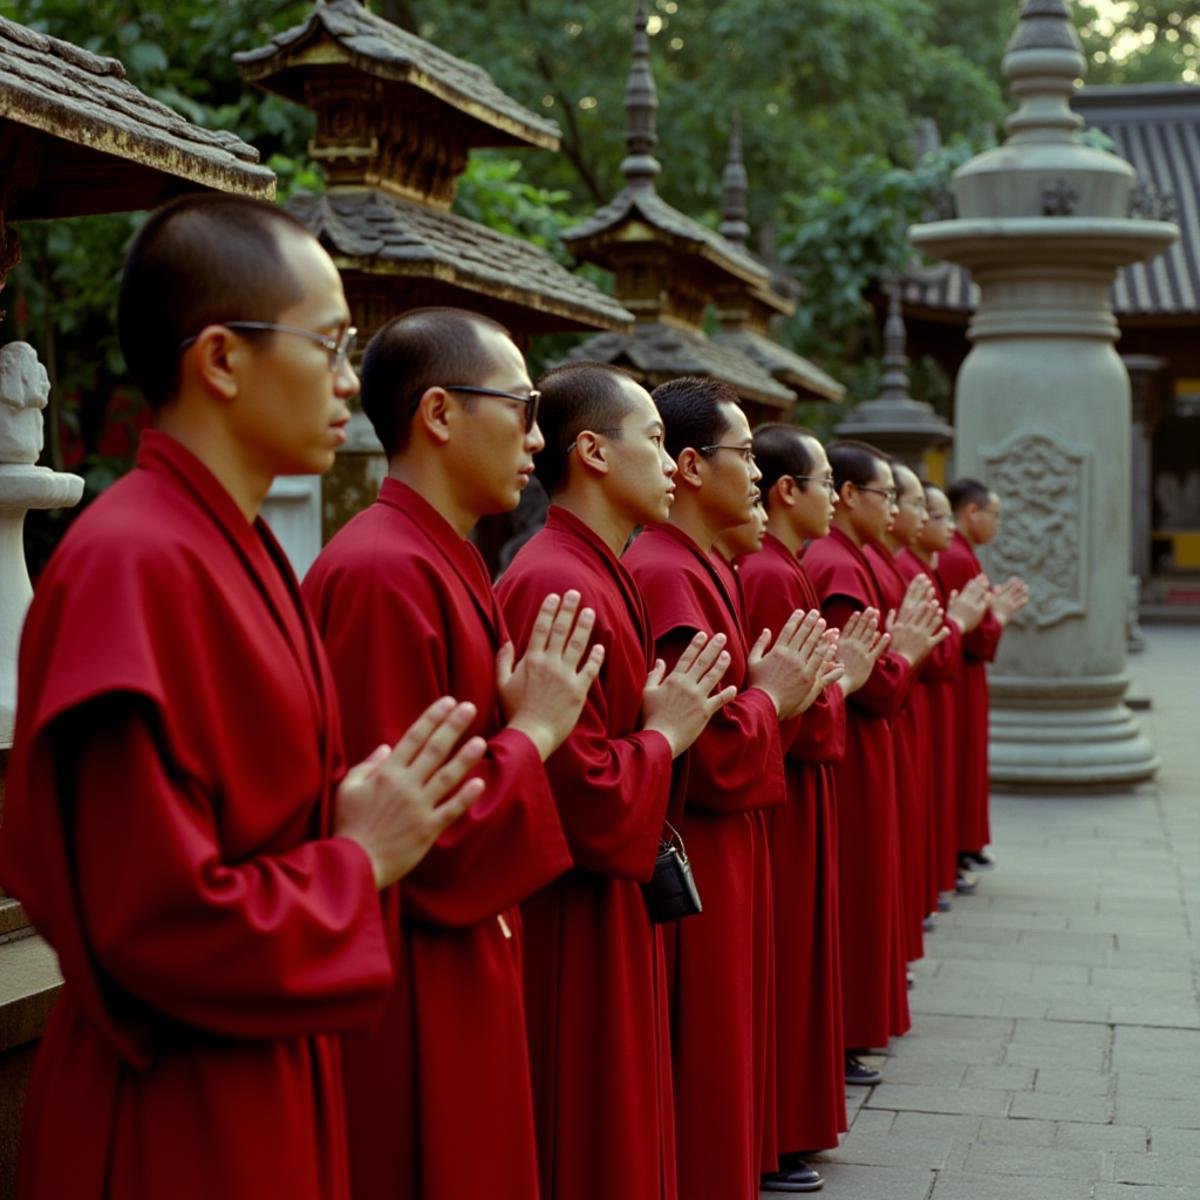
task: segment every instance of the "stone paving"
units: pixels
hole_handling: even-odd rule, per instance
[[[1156,783],[1122,794],[1065,797],[997,796],[993,802],[995,871],[980,874],[977,896],[958,899],[927,940],[927,957],[915,966],[914,1031],[874,1061],[884,1072],[879,1087],[848,1089],[854,1109],[851,1129],[838,1149],[813,1159],[827,1178],[825,1196],[853,1200],[1200,1200],[1200,628],[1149,628],[1150,648],[1129,665],[1154,709],[1142,714],[1164,762]]]

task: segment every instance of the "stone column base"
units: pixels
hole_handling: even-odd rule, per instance
[[[1130,680],[1123,674],[1115,676],[1052,680],[1041,677],[993,676],[990,681],[991,704],[989,777],[995,789],[1001,791],[1091,791],[1122,788],[1152,778],[1160,761],[1129,707],[1122,701]]]

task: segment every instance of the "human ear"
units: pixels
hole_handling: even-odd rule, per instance
[[[700,465],[702,457],[694,448],[688,447],[682,450],[676,460],[677,472],[675,477],[677,481],[681,480],[691,486],[697,488],[703,484],[703,476]]]
[[[249,345],[235,338],[225,327],[215,325],[204,328],[184,353],[181,362],[181,382],[189,377],[197,382],[214,397],[226,403],[235,399],[239,391],[239,377],[249,364],[251,353]]]
[[[448,394],[445,389],[438,387],[430,387],[424,392],[419,400],[414,420],[427,434],[431,439],[443,445],[450,440],[453,416]]]
[[[580,432],[575,440],[575,447],[581,461],[591,470],[599,474],[606,474],[608,470],[607,449],[597,434],[589,430]]]

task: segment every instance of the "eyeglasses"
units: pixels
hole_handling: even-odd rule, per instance
[[[755,462],[752,446],[724,444],[711,444],[697,447],[699,453],[707,455],[717,450],[724,449],[738,453],[746,464],[751,465]]]
[[[838,492],[836,485],[832,477],[818,477],[798,475],[791,475],[790,478],[803,482],[814,482],[819,484],[825,488],[831,497],[836,497]]]
[[[337,339],[299,327],[269,322],[234,320],[234,321],[213,322],[230,329],[241,330],[283,332],[303,337],[323,347],[330,355],[330,372],[337,372],[353,352],[356,345],[358,332],[355,327],[347,327]],[[183,351],[197,340],[198,334],[181,341],[179,349]]]
[[[535,388],[525,395],[494,389],[463,385],[444,385],[443,391],[454,392],[506,399],[518,402],[525,406],[524,421],[524,432],[530,433],[536,423],[542,393]]]
[[[859,491],[872,493],[885,497],[889,505],[895,504],[897,500],[897,492],[895,488],[887,489],[883,489],[859,485],[855,485]]]

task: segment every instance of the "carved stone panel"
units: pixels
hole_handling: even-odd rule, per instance
[[[1001,498],[1003,515],[999,533],[987,552],[991,576],[998,583],[1014,574],[1024,579],[1030,587],[1031,603],[1014,619],[1019,625],[1047,627],[1067,617],[1086,613],[1088,533],[1085,515],[1089,512],[1090,450],[1068,442],[1049,429],[1039,429],[1015,434],[1001,443],[981,450],[987,484]]]

